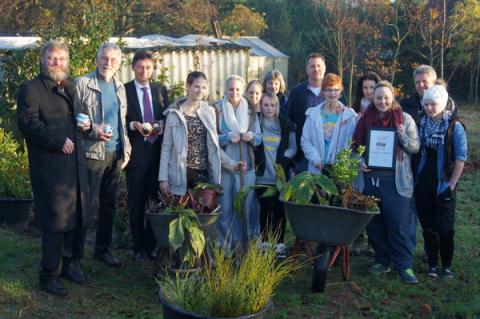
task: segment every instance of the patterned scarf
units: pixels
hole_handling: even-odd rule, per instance
[[[441,119],[435,120],[428,116],[423,116],[420,120],[420,135],[422,140],[422,144],[430,148],[437,150],[439,145],[444,144],[444,138],[448,129],[449,123],[452,117],[452,111],[444,109]]]

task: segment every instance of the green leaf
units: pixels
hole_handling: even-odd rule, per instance
[[[190,234],[190,243],[193,250],[197,258],[201,257],[202,254],[204,250],[205,244],[205,239],[203,231],[198,227],[190,227],[188,230]]]
[[[184,220],[186,219],[181,216],[179,216],[179,217],[171,221],[169,225],[169,241],[172,248],[175,252],[182,245],[185,239],[184,228]]]
[[[263,198],[265,198],[275,196],[278,192],[277,188],[274,186],[266,186],[266,190],[265,191],[261,196]]]
[[[331,179],[324,175],[314,175],[313,178],[315,182],[316,185],[318,186],[330,195],[337,195],[338,191],[336,186]]]

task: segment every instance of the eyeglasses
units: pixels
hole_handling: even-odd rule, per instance
[[[63,63],[69,60],[68,59],[67,57],[58,57],[58,58],[56,57],[48,56],[47,59],[50,62],[61,62]]]
[[[324,92],[328,94],[333,93],[339,93],[340,91],[340,89],[331,89],[327,88],[329,89],[324,89]]]

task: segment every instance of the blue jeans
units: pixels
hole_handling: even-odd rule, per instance
[[[390,265],[392,262],[396,269],[400,270],[412,267],[413,261],[413,257],[414,243],[412,243],[412,232],[416,226],[416,216],[412,214],[410,204],[412,199],[400,196],[396,189],[395,181],[393,171],[391,177],[374,177],[369,174],[365,174],[364,185],[364,194],[374,196],[380,199],[380,214],[373,217],[366,229],[372,246],[375,252],[375,262],[385,265]]]

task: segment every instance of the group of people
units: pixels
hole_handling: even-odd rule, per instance
[[[367,227],[368,238],[375,254],[375,263],[368,271],[373,274],[389,272],[392,264],[406,283],[418,283],[412,268],[412,253],[415,246],[416,220],[417,212],[423,230],[430,277],[439,276],[438,254],[441,258],[443,275],[452,276],[455,201],[456,185],[461,175],[467,154],[467,145],[464,127],[457,119],[457,111],[444,86],[436,83],[436,72],[429,66],[419,66],[414,73],[416,93],[407,99],[397,103],[393,86],[371,71],[359,80],[356,98],[351,109],[342,97],[342,79],[334,73],[325,74],[325,58],[315,52],[306,58],[307,80],[293,87],[287,99],[283,75],[277,70],[268,71],[263,83],[255,79],[247,84],[241,76],[233,75],[226,80],[225,97],[212,106],[206,101],[208,80],[204,72],[192,71],[186,79],[186,97],[169,102],[166,87],[151,82],[156,58],[150,50],[138,50],[131,61],[135,79],[123,85],[115,76],[121,62],[121,50],[116,44],[106,43],[100,46],[96,59],[96,70],[74,81],[69,75],[69,50],[64,43],[53,39],[44,46],[40,58],[40,75],[20,87],[17,112],[18,126],[26,139],[35,204],[36,222],[42,232],[42,255],[39,285],[41,289],[60,297],[68,293],[60,276],[82,285],[86,278],[81,268],[86,230],[94,211],[98,214],[95,239],[94,258],[112,267],[121,267],[121,262],[111,251],[113,224],[116,208],[116,198],[121,170],[125,168],[128,196],[128,211],[133,244],[133,260],[138,262],[155,259],[156,245],[151,227],[145,217],[146,201],[156,197],[158,190],[167,195],[181,196],[202,181],[223,186],[222,212],[218,225],[218,244],[232,249],[241,241],[261,235],[267,245],[267,232],[277,233],[275,247],[280,257],[286,254],[284,241],[286,221],[282,203],[275,197],[263,198],[261,188],[247,196],[244,218],[235,212],[232,201],[241,187],[255,184],[272,185],[276,182],[275,163],[279,164],[289,176],[306,170],[323,175],[335,161],[336,154],[347,147],[366,145],[370,128],[390,128],[396,132],[394,169],[371,168],[362,160],[355,188],[365,194],[378,197],[380,210]],[[87,116],[87,121],[78,120],[80,115]]]

